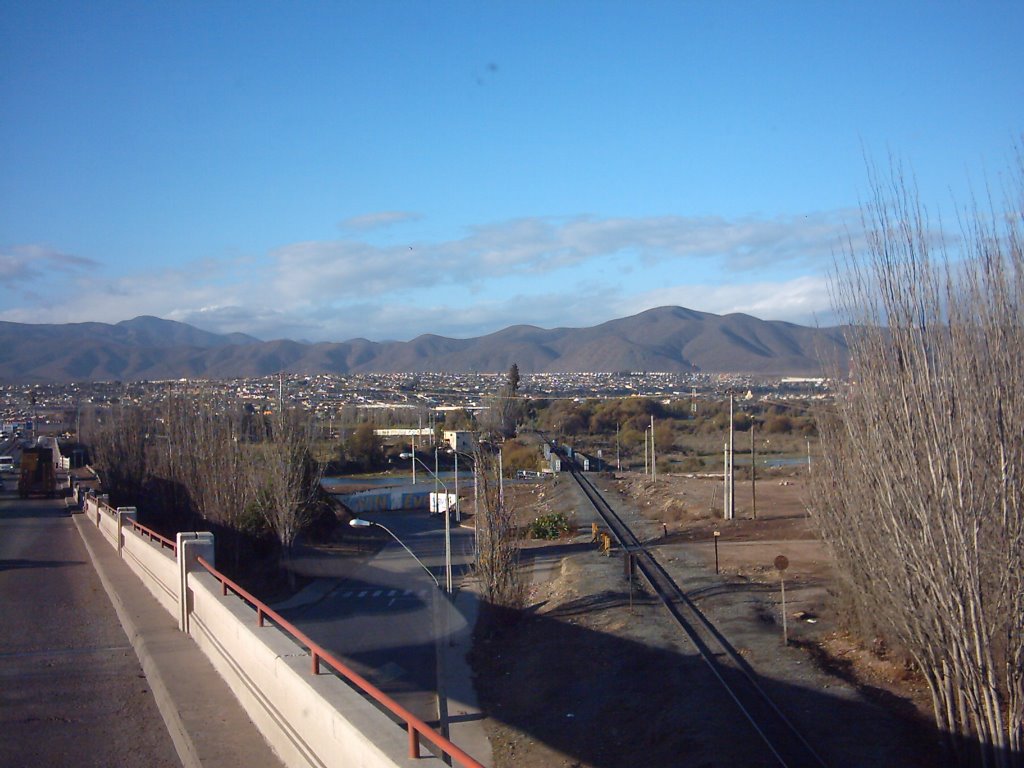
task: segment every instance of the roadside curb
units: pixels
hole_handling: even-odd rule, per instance
[[[450,638],[450,642],[444,650],[444,664],[449,677],[447,690],[450,721],[449,725],[453,741],[485,765],[493,765],[493,746],[483,724],[487,716],[480,708],[470,656],[480,605],[479,584],[471,583],[462,586],[454,595],[453,607],[458,605],[457,612],[466,618],[465,625]]]
[[[114,608],[120,622],[138,658],[154,696],[155,702],[167,728],[179,758],[185,768],[203,768],[195,743],[185,726],[160,669],[149,650],[149,644],[115,586],[103,558],[97,552],[90,541],[92,531],[81,515],[71,515],[102,584]]]

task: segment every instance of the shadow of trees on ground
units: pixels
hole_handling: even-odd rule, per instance
[[[569,604],[552,616],[487,607],[478,626],[473,658],[481,704],[496,725],[494,732],[496,765],[557,765],[611,768],[621,766],[774,766],[778,764],[703,662],[686,644],[671,641],[643,643],[581,626],[576,619],[589,610],[625,606],[628,594],[606,593]],[[812,690],[760,676],[758,682],[830,766],[933,766],[943,764],[935,731],[919,719],[902,719],[844,690]],[[541,742],[546,753],[540,762],[523,762],[522,745],[529,741]]]

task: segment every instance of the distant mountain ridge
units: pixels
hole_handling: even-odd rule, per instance
[[[482,337],[458,339],[426,334],[407,342],[372,342],[361,338],[338,343],[302,343],[288,340],[262,341],[244,334],[215,334],[182,323],[145,316],[111,325],[93,322],[58,325],[40,325],[0,322],[0,382],[49,382],[191,378],[226,378],[267,376],[281,371],[304,374],[327,373],[504,371],[515,362],[522,373],[551,372],[660,371],[780,375],[821,375],[848,359],[844,328],[817,329],[778,321],[764,321],[741,313],[722,316],[676,307],[661,307],[587,328],[543,328],[519,324]]]

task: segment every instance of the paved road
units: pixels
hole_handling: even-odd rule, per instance
[[[334,588],[315,603],[281,611],[283,615],[411,711],[428,722],[438,719],[436,692],[437,668],[436,641],[463,627],[467,620],[454,609],[424,569],[393,540],[357,573],[338,581]],[[444,584],[444,543],[442,519],[422,513],[369,513],[367,517],[390,528]],[[473,532],[452,525],[453,574],[456,584],[472,558]]]
[[[150,766],[157,768],[181,765],[141,668],[62,500],[18,500],[13,475],[6,475],[7,491],[0,493],[0,766]]]

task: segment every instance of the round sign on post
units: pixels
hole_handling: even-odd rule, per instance
[[[784,571],[788,568],[789,562],[787,557],[783,555],[778,555],[774,560],[774,565],[776,569],[780,571]]]

